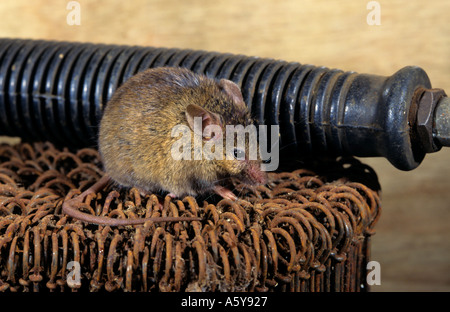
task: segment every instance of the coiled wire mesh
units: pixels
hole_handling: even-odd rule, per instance
[[[94,214],[120,218],[190,215],[201,216],[202,221],[167,223],[147,222],[143,225],[119,227],[98,226],[71,219],[61,213],[62,201],[76,195],[100,178],[102,174],[100,158],[96,150],[86,148],[76,151],[58,150],[50,143],[23,143],[13,146],[0,144],[0,291],[196,291],[367,291],[366,264],[370,257],[370,237],[380,212],[377,178],[370,168],[351,158],[331,163],[320,163],[321,167],[269,174],[269,184],[252,188],[235,182],[236,191],[240,198],[237,202],[213,197],[200,199],[188,197],[178,200],[166,197],[161,208],[156,194],[143,196],[135,189],[128,190],[111,187],[86,199],[84,208]],[[68,283],[69,265],[73,261],[79,264],[81,278],[79,283]]]

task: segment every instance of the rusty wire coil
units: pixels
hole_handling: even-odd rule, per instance
[[[325,168],[328,175],[320,175],[310,169],[270,174],[268,185],[250,188],[235,181],[236,192],[240,199],[236,202],[214,198],[198,199],[188,196],[181,200],[165,197],[163,206],[158,205],[158,197],[154,194],[143,197],[136,189],[125,190],[111,187],[86,199],[84,210],[94,214],[120,218],[191,215],[202,217],[202,221],[168,223],[147,222],[137,226],[113,227],[88,224],[63,215],[61,209],[63,201],[76,195],[91,185],[103,175],[100,158],[96,150],[87,148],[76,151],[60,150],[49,143],[23,143],[13,146],[0,144],[0,291],[224,291],[358,291],[367,289],[365,270],[370,252],[370,237],[380,212],[378,188],[355,181],[362,177],[377,183],[376,176],[372,170],[355,159],[342,159]],[[80,263],[81,283],[67,283],[70,261]]]

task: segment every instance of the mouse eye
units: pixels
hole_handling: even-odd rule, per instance
[[[240,160],[245,160],[245,154],[244,150],[236,148],[235,147],[233,154],[234,152],[234,155],[235,159]]]

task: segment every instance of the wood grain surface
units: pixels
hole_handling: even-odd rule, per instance
[[[450,0],[432,1],[376,1],[380,6],[380,25],[368,25],[367,20],[369,1],[277,0],[197,0],[187,1],[165,0],[137,0],[133,1],[113,0],[80,0],[80,25],[67,25],[68,0],[2,0],[0,4],[0,37],[44,39],[199,49],[259,56],[389,76],[405,65],[419,65],[427,72],[434,87],[440,87],[450,93],[450,24],[448,20]],[[372,258],[381,264],[381,286],[372,286],[372,291],[450,291],[450,150],[445,148],[440,152],[427,156],[419,168],[410,172],[400,172],[383,159],[365,159],[378,173],[383,189],[383,212],[373,240]]]

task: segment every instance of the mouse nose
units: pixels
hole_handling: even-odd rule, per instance
[[[264,173],[266,172],[262,172],[261,170],[260,175],[258,178],[257,182],[261,184],[266,184],[267,182],[267,174]]]
[[[266,184],[267,182],[267,176],[266,172],[262,171],[261,172],[260,165],[258,164],[251,164],[248,169],[248,174],[251,180],[259,184]]]

